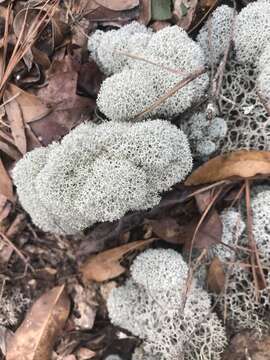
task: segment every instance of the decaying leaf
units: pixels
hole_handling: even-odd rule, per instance
[[[152,16],[152,20],[166,20],[170,19],[172,15],[171,5],[171,0],[156,0],[151,2],[152,6],[151,9]]]
[[[140,13],[138,21],[146,25],[150,22],[151,18],[151,0],[141,0],[140,3]]]
[[[139,0],[95,0],[96,3],[102,6],[111,10],[117,11],[128,10],[133,8],[139,5]]]
[[[115,278],[124,273],[127,270],[119,263],[123,256],[130,252],[144,247],[150,244],[155,239],[150,239],[143,241],[136,241],[102,252],[94,256],[89,259],[82,265],[81,270],[83,276],[85,280],[93,280],[98,282],[102,282],[111,279]]]
[[[181,226],[177,223],[175,219],[168,217],[164,217],[164,218],[156,220],[148,220],[147,218],[146,223],[149,224],[152,228],[153,232],[160,238],[169,242],[178,244],[182,244],[185,242],[186,238],[186,233],[187,229],[185,226]]]
[[[12,182],[5,168],[1,159],[0,157],[0,193],[8,199],[12,201],[13,199],[13,187]]]
[[[207,284],[210,291],[215,293],[218,294],[222,292],[224,288],[225,284],[225,280],[226,280],[224,271],[222,263],[220,259],[216,256],[212,261],[208,270],[207,280]]]
[[[23,154],[25,154],[27,150],[27,144],[25,130],[25,125],[22,113],[19,104],[15,101],[14,97],[8,88],[7,88],[4,93],[3,97],[5,104],[5,108],[12,134],[15,144],[19,151]]]
[[[225,360],[269,360],[270,348],[270,336],[268,335],[262,337],[258,337],[258,334],[250,331],[245,331],[235,335],[230,344],[228,349],[224,355],[222,359]]]
[[[21,326],[16,330],[15,334],[8,343],[6,360],[51,360],[53,346],[65,323],[69,314],[70,306],[70,302],[65,291],[65,285],[56,287],[44,294],[37,300],[28,312]]]
[[[80,68],[79,64],[74,61],[70,56],[66,56],[63,60],[57,61],[59,60],[54,61],[50,69],[48,77],[48,85],[38,90],[37,96],[53,110],[50,113],[38,121],[31,122],[31,128],[37,137],[39,138],[43,145],[47,145],[53,141],[57,141],[63,136],[67,134],[72,128],[85,120],[92,114],[95,107],[95,102],[93,99],[77,95],[77,89],[78,73]]]
[[[210,246],[220,243],[222,236],[222,223],[219,215],[215,208],[211,207],[208,212],[205,218],[200,226],[195,239],[193,246],[200,249],[206,249]],[[195,197],[198,209],[202,215],[212,201],[212,197],[210,191],[204,192],[196,195]],[[199,224],[199,219],[193,219],[197,226],[198,222]]]
[[[21,111],[22,116],[25,123],[30,123],[40,119],[47,115],[52,110],[43,101],[36,96],[25,91],[13,84],[9,83],[7,87],[10,95],[15,99],[11,101],[16,101]]]
[[[198,0],[175,0],[174,3],[174,8],[173,15],[178,26],[182,27],[183,29],[188,30],[194,18],[195,13],[198,2]]]
[[[215,182],[235,177],[248,178],[258,175],[266,175],[270,174],[270,152],[266,151],[248,151],[243,150],[223,155],[218,156],[208,161],[193,172],[186,180],[185,185],[189,186],[193,185],[197,185]]]

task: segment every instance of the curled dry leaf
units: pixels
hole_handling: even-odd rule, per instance
[[[224,155],[218,156],[208,161],[193,172],[186,180],[185,185],[189,186],[193,185],[197,185],[215,182],[235,177],[248,178],[258,175],[266,175],[270,174],[270,151],[248,151],[242,150]]]
[[[118,11],[133,9],[135,7],[139,5],[139,0],[95,0],[96,3],[102,6],[111,10]]]
[[[215,293],[218,294],[222,292],[224,288],[226,279],[222,263],[220,259],[216,256],[212,261],[208,270],[207,280],[207,284],[210,291]]]
[[[52,357],[52,352],[55,341],[59,335],[67,319],[70,309],[70,302],[65,291],[65,285],[56,287],[44,294],[37,300],[28,312],[23,322],[16,332],[7,345],[7,360],[50,360]]]
[[[120,264],[120,260],[124,257],[123,256],[132,251],[137,250],[146,246],[155,240],[153,239],[142,241],[136,241],[102,252],[97,255],[90,258],[82,265],[81,270],[84,280],[93,280],[98,282],[102,282],[111,279],[115,278],[124,273],[127,270]]]

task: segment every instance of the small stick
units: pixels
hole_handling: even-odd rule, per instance
[[[147,63],[151,64],[164,70],[166,70],[174,74],[179,75],[187,75],[188,73],[183,71],[167,67],[152,61],[145,58],[141,56],[136,54],[132,54],[124,51],[115,50],[114,53],[118,53],[119,54],[124,55],[133,59],[143,61]]]
[[[201,75],[206,72],[206,69],[201,67],[196,70],[180,81],[164,95],[162,96],[151,105],[141,112],[136,115],[135,114],[134,120],[138,120],[142,118],[146,113],[150,112],[163,103],[170,97],[173,95],[182,88],[189,83],[194,80]]]

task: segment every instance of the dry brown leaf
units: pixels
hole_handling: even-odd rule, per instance
[[[244,331],[235,335],[229,345],[228,349],[221,359],[226,360],[269,360],[270,348],[270,336],[268,335],[259,338],[257,332],[248,331]]]
[[[174,3],[174,8],[173,15],[178,26],[182,27],[183,29],[188,30],[194,18],[196,9],[197,8],[198,0],[175,0]]]
[[[52,289],[41,296],[34,304],[28,312],[24,320],[11,339],[7,346],[7,360],[51,360],[52,354],[53,346],[65,323],[69,314],[70,306],[70,302],[65,290],[65,286],[63,285]]]
[[[124,273],[127,270],[122,266],[121,266],[119,261],[123,258],[123,256],[130,252],[141,248],[146,246],[155,240],[153,239],[142,241],[136,241],[102,252],[97,255],[90,258],[82,265],[81,270],[83,276],[85,280],[93,280],[98,282],[102,282],[111,279],[115,278]]]
[[[43,101],[36,96],[25,91],[21,89],[15,85],[10,83],[7,88],[13,98],[14,97],[16,99],[12,100],[17,102],[19,106],[25,123],[30,123],[40,119],[47,115],[51,110]]]
[[[226,280],[224,271],[222,263],[220,259],[216,256],[212,261],[209,268],[207,278],[207,283],[209,290],[217,294],[221,293],[223,291],[225,284],[225,280]]]
[[[31,128],[37,137],[39,138],[43,145],[47,145],[53,141],[57,141],[63,136],[67,134],[72,128],[90,117],[95,107],[95,101],[91,98],[77,95],[76,90],[77,92],[78,73],[81,65],[74,60],[71,56],[65,56],[65,58],[59,61],[58,60],[53,62],[48,75],[48,85],[43,87],[38,90],[37,96],[52,108],[53,111],[43,118],[31,123]]]
[[[234,177],[249,178],[259,174],[264,175],[270,174],[270,152],[266,151],[248,151],[242,150],[235,152],[218,156],[208,161],[193,172],[186,180],[185,185],[189,186],[193,185],[197,185],[215,182],[227,179]]]
[[[0,193],[5,196],[5,197],[11,201],[13,200],[13,187],[12,182],[5,168],[1,159],[0,157]]]
[[[151,0],[140,0],[140,12],[138,21],[144,24],[144,25],[148,25],[151,19]]]
[[[180,226],[175,219],[169,217],[165,217],[157,220],[146,220],[146,223],[151,225],[153,231],[158,237],[171,243],[183,244],[184,243],[186,239],[187,227],[183,226]]]
[[[5,104],[5,108],[11,130],[12,135],[16,146],[21,153],[24,154],[27,152],[27,146],[25,130],[24,122],[22,113],[19,105],[16,101],[16,99],[12,100],[13,96],[9,89],[7,87],[6,89],[3,96],[3,97]]]
[[[102,6],[111,10],[118,11],[133,9],[135,7],[139,5],[139,0],[95,0],[96,3]]]

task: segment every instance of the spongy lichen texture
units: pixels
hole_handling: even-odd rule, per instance
[[[125,329],[142,339],[144,352],[138,350],[133,359],[144,359],[153,356],[157,359],[171,360],[176,359],[188,359],[215,360],[219,359],[226,343],[226,338],[223,326],[215,314],[210,311],[211,305],[209,296],[204,290],[198,287],[194,281],[185,298],[185,294],[188,275],[188,268],[181,255],[173,250],[155,249],[150,249],[138,256],[131,267],[131,277],[124,286],[111,290],[107,305],[112,323]]]
[[[226,122],[228,127],[227,135],[221,140],[220,147],[222,152],[228,152],[241,149],[252,150],[270,150],[270,144],[269,140],[270,132],[270,118],[258,94],[257,84],[258,70],[253,65],[248,63],[244,64],[240,64],[233,56],[227,63],[219,98],[219,105],[222,116]]]
[[[130,58],[120,52],[139,55],[147,45],[152,35],[151,29],[135,21],[134,21],[117,30],[113,30],[105,32],[100,30],[98,30],[91,35],[88,42],[88,47],[90,54],[106,75],[111,75],[119,72],[129,65]]]
[[[202,158],[206,158],[211,155],[217,151],[221,140],[226,137],[227,131],[227,124],[223,118],[217,117],[210,120],[207,119],[206,114],[201,112],[193,114],[189,119],[181,124],[181,128],[187,136],[189,140],[191,146],[192,152],[194,157]]]
[[[96,222],[111,221],[118,219],[130,210],[138,210],[150,208],[159,202],[161,192],[167,190],[175,183],[184,179],[192,167],[192,158],[187,138],[183,132],[166,121],[154,120],[135,124],[125,123],[104,123],[100,125],[95,125],[91,123],[82,124],[65,137],[61,143],[56,143],[46,148],[39,148],[28,153],[16,164],[13,175],[18,194],[22,205],[32,218],[33,222],[45,231],[71,234],[80,231]]]
[[[222,244],[217,244],[214,248],[214,254],[219,257],[220,261],[226,262],[233,261],[237,254],[237,250],[236,246],[241,242],[241,237],[245,229],[245,223],[240,212],[233,208],[231,209],[225,209],[220,215],[222,223],[222,239],[221,237]]]
[[[199,45],[192,40],[183,29],[177,26],[172,26],[161,30],[153,35],[140,55],[149,62],[138,60],[130,60],[129,64],[129,68],[125,67],[123,71],[109,77],[102,83],[97,102],[98,107],[109,119],[117,121],[127,121],[132,119],[137,115],[152,105],[176,85],[180,81],[186,77],[191,73],[204,67],[205,61],[203,52]],[[171,117],[180,113],[188,108],[202,97],[208,85],[208,74],[203,74],[187,84],[152,111],[147,114],[148,117],[158,116],[163,117]]]
[[[265,66],[260,73],[257,80],[258,88],[260,94],[265,102],[270,104],[270,62]]]
[[[226,5],[221,5],[213,12],[209,20],[204,25],[197,36],[197,40],[204,52],[208,64],[211,65],[211,63],[216,64],[220,61],[222,56],[225,52],[228,46],[233,33],[234,11],[232,8]]]
[[[228,322],[234,330],[245,330],[250,329],[260,334],[270,330],[270,319],[269,312],[270,300],[269,296],[270,286],[270,233],[269,229],[270,209],[270,186],[254,186],[251,195],[251,203],[253,223],[253,235],[257,247],[261,265],[264,270],[265,282],[265,286],[259,287],[255,285],[250,265],[249,252],[244,250],[249,245],[247,226],[238,239],[234,235],[235,231],[228,224],[226,232],[227,244],[235,249],[234,258],[230,258],[232,264],[228,273],[228,278],[226,290],[223,296],[219,297],[219,307],[222,313],[226,308],[226,318]],[[241,213],[235,212],[233,216],[239,223],[239,217],[247,221],[244,206]],[[229,261],[230,252],[217,252],[223,261]],[[222,214],[227,217],[227,223],[232,217],[231,209]],[[238,248],[235,247],[237,242]],[[228,218],[229,211],[231,213]]]
[[[243,8],[237,17],[236,22],[234,41],[235,45],[237,59],[240,63],[245,64],[249,63],[252,64],[257,64],[259,60],[259,57],[270,40],[270,3],[265,1],[261,2],[254,1]]]

